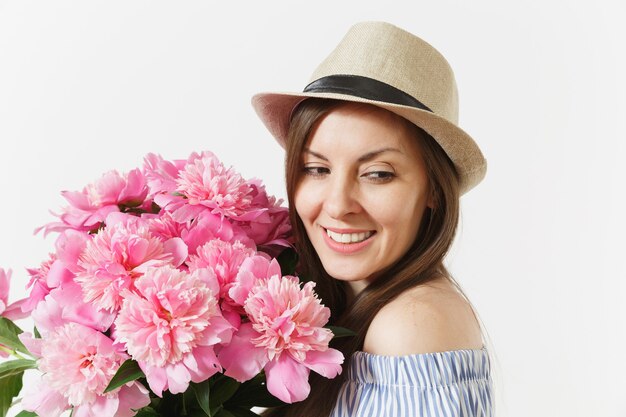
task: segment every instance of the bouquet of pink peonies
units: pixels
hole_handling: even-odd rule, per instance
[[[0,416],[5,416],[10,405],[21,392],[21,416],[57,417],[71,408],[73,417],[154,416],[252,416],[252,407],[266,407],[303,400],[309,395],[308,373],[312,370],[330,379],[340,374],[344,355],[328,346],[332,337],[349,334],[342,329],[325,327],[331,314],[316,295],[312,281],[302,284],[294,274],[296,255],[290,243],[291,230],[286,207],[267,193],[259,179],[245,180],[231,168],[226,169],[213,153],[205,152],[169,162],[156,154],[147,154],[142,167],[122,175],[113,170],[78,192],[62,192],[69,205],[56,215],[58,220],[37,230],[58,233],[54,250],[39,268],[30,269],[29,298],[8,304],[10,271],[0,270],[0,355],[18,358],[0,363]],[[34,368],[42,372],[38,384],[22,389],[23,372]],[[23,332],[13,321],[30,315],[36,326],[32,334]]]

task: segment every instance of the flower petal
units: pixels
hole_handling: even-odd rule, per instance
[[[333,378],[340,374],[342,370],[341,364],[344,362],[344,357],[342,353],[335,349],[330,348],[325,351],[309,351],[306,355],[306,359],[303,363],[306,367],[327,378]]]
[[[169,391],[173,394],[181,393],[186,391],[189,385],[191,379],[191,375],[184,363],[180,362],[179,363],[167,365],[166,370],[168,381],[168,387]]]
[[[7,306],[2,315],[2,316],[7,318],[13,321],[24,318],[29,316],[31,314],[28,312],[23,312],[23,306],[30,300],[27,298],[16,301]]]
[[[187,258],[188,254],[188,247],[181,238],[172,238],[164,242],[164,251],[172,255],[172,261],[173,265],[177,267],[181,265]]]
[[[0,267],[0,301],[4,306],[8,305],[8,300],[10,289],[10,284],[12,271],[10,269],[6,271]],[[0,314],[4,311],[2,310],[4,309],[0,310]]]
[[[68,282],[72,280],[74,276],[71,271],[67,269],[65,263],[58,259],[54,261],[50,267],[48,274],[46,278],[46,283],[49,288],[54,288],[58,287],[64,283]]]
[[[37,357],[41,357],[41,350],[43,339],[39,338],[35,338],[30,332],[24,332],[18,335],[19,340],[23,343],[30,353]]]
[[[216,315],[210,319],[210,323],[203,335],[202,344],[207,345],[214,345],[219,343],[226,344],[231,341],[233,332],[235,329],[230,322],[220,315]]]
[[[226,370],[225,375],[233,378],[240,382],[246,381],[257,375],[269,360],[265,349],[256,347],[252,344],[251,339],[258,336],[258,333],[252,329],[252,323],[243,323],[236,334],[232,338],[231,342],[220,350],[218,357],[221,364]]]
[[[281,400],[287,403],[291,403],[304,400],[308,397],[310,390],[310,386],[308,382],[309,370],[308,368],[292,359],[290,355],[286,354],[282,354],[278,359],[270,362],[265,366],[265,370],[267,377],[267,388],[270,393]]]
[[[122,386],[118,394],[119,404],[116,417],[132,417],[137,413],[133,410],[137,410],[150,404],[150,397],[147,389],[138,383],[133,383],[131,386]]]
[[[75,406],[72,412],[72,417],[90,417],[94,416],[103,417],[117,417],[116,411],[118,410],[119,404],[119,399],[115,396],[99,396],[91,403],[85,403]]]
[[[148,365],[141,361],[137,361],[140,367],[146,376],[147,381],[152,392],[159,397],[162,397],[163,390],[167,389],[167,384],[168,380],[165,368],[153,366]]]
[[[66,398],[57,391],[51,388],[42,380],[39,384],[26,385],[22,393],[22,398],[21,405],[25,411],[35,412],[39,417],[59,417],[66,410],[70,407]]]
[[[183,360],[191,374],[191,380],[197,383],[201,382],[209,378],[216,373],[222,370],[214,351],[213,347],[198,347],[192,352],[186,355]]]

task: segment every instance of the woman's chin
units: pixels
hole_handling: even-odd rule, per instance
[[[352,268],[324,268],[330,276],[337,280],[342,281],[347,283],[353,287],[360,287],[365,288],[369,282],[368,279],[371,274],[370,274],[365,271],[359,271]]]

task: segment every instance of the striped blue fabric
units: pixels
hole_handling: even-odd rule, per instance
[[[355,352],[349,366],[347,378],[342,387],[330,417],[377,417],[382,416],[405,417],[493,417],[492,392],[492,384],[488,351],[484,346],[482,349],[471,349],[399,356],[382,356],[359,351]]]

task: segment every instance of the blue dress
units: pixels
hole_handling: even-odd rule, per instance
[[[398,356],[388,356],[376,355],[360,351],[354,353],[348,371],[347,378],[342,387],[330,417],[374,417],[383,416],[406,417],[493,417],[492,384],[488,351],[484,346],[482,349],[471,349]]]

